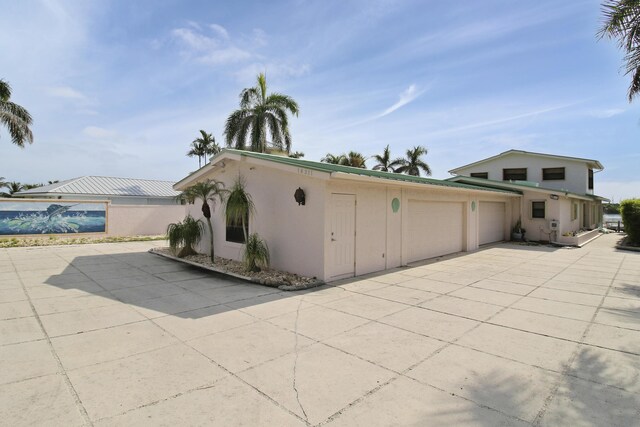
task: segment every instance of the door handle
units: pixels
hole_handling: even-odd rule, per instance
[[[331,238],[332,243],[333,241],[337,241],[335,240],[337,239]]]

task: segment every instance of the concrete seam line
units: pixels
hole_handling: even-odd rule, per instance
[[[71,394],[75,404],[86,424],[93,427],[93,424],[84,405],[70,379],[58,355],[44,326],[27,290],[12,260],[12,265],[20,283],[23,291],[25,293],[28,302],[36,320],[45,338],[50,352],[55,360],[58,369],[58,373],[63,377],[64,382]]]

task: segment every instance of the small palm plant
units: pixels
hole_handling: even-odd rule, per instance
[[[194,245],[196,245],[200,242],[203,231],[203,222],[195,219],[188,214],[182,222],[168,224],[167,233],[167,237],[171,251],[180,258],[183,258],[190,255],[196,255],[197,253],[194,248]]]
[[[214,180],[208,180],[203,182],[199,182],[186,189],[182,194],[178,196],[180,199],[185,200],[191,203],[197,199],[202,202],[202,212],[207,221],[210,239],[210,254],[211,262],[215,263],[214,250],[214,234],[211,218],[211,207],[209,204],[215,205],[216,201],[223,201],[227,192],[224,188],[224,183]]]
[[[261,268],[268,268],[270,260],[269,250],[265,241],[256,233],[252,233],[247,237],[243,259],[247,270],[253,272],[257,272],[261,270]]]

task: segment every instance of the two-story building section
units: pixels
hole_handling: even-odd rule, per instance
[[[514,221],[520,220],[528,239],[561,242],[570,240],[567,235],[576,233],[582,230],[596,229],[602,223],[602,201],[607,199],[594,195],[594,174],[605,169],[598,160],[514,150],[510,150],[494,156],[448,171],[455,176],[448,180],[491,188],[518,190],[523,196],[515,202],[520,204],[511,208],[520,214],[513,217]],[[482,205],[479,218],[482,222]],[[489,220],[489,214],[484,216]],[[479,228],[484,229],[481,223]]]

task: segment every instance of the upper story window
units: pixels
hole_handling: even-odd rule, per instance
[[[518,180],[523,181],[527,180],[527,168],[510,168],[508,169],[503,169],[503,180],[507,181],[511,180],[512,181]]]
[[[470,176],[471,177],[477,178],[488,179],[488,172],[477,172],[475,173],[471,173]]]
[[[589,190],[593,190],[594,186],[594,182],[593,177],[594,176],[593,169],[588,169],[588,188]]]
[[[543,180],[565,180],[565,168],[563,167],[559,167],[555,168],[543,168],[542,171],[542,176]]]

